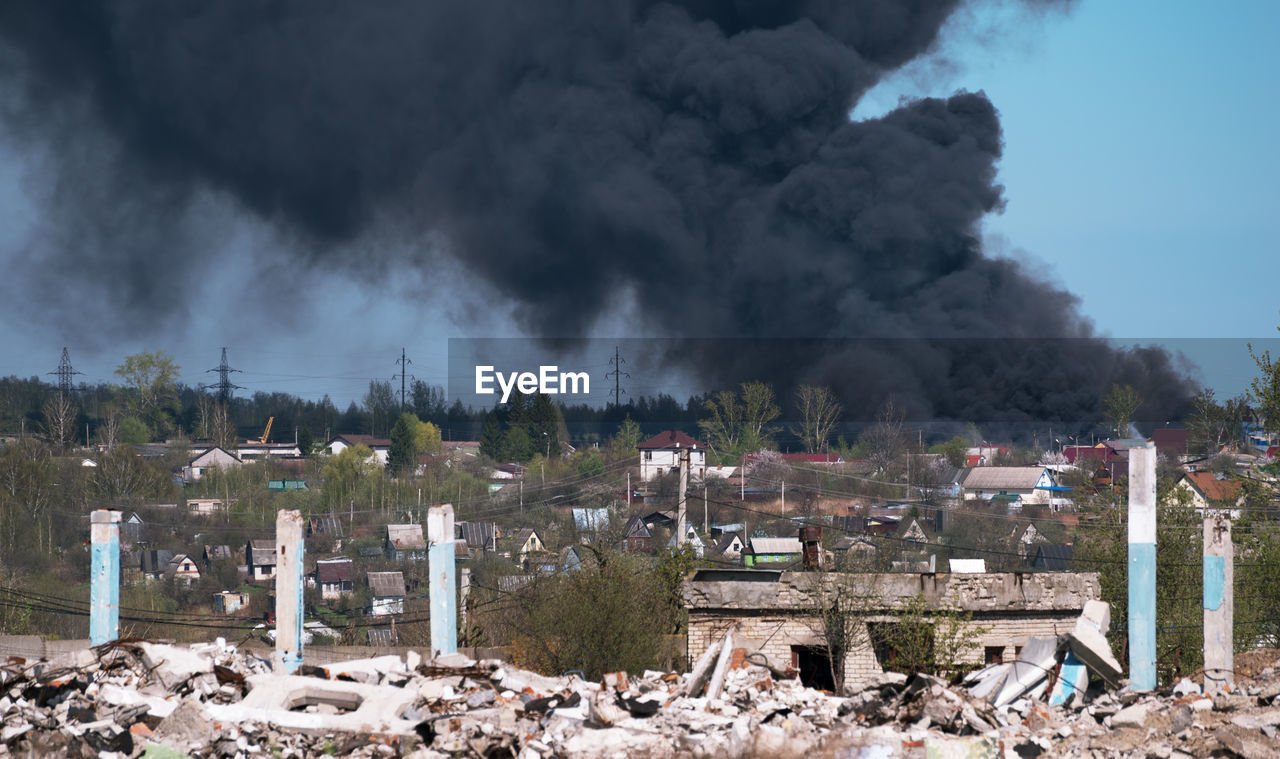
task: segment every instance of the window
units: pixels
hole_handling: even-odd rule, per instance
[[[988,665],[995,664],[999,664],[1003,663],[1005,646],[984,646],[984,663]]]
[[[653,455],[653,451],[647,450],[643,452],[643,459],[646,461],[652,461]]]

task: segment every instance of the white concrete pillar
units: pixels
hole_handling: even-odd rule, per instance
[[[1156,687],[1156,511],[1156,448],[1149,442],[1144,446],[1131,448],[1129,452],[1128,557],[1128,633],[1131,688],[1136,691],[1149,691]]]
[[[90,645],[97,646],[119,638],[120,548],[119,539],[121,511],[96,510],[91,513],[91,580]]]
[[[291,674],[301,666],[303,659],[303,636],[304,606],[303,602],[304,546],[303,520],[299,510],[278,510],[276,525],[276,648],[274,664],[275,671]]]
[[[451,503],[429,508],[428,514],[428,555],[430,579],[429,592],[431,643],[434,655],[451,654],[457,652],[457,600],[454,533],[454,511]]]
[[[1204,693],[1209,694],[1223,690],[1234,683],[1233,662],[1233,546],[1230,521],[1226,516],[1219,515],[1205,518],[1203,525],[1203,618],[1204,644]]]

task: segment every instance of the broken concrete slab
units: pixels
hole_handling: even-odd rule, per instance
[[[1012,665],[1010,672],[992,702],[998,707],[1007,705],[1044,681],[1056,667],[1059,640],[1055,637],[1051,638],[1032,637],[1024,647],[1020,656]]]

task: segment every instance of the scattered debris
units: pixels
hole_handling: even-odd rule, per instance
[[[303,668],[297,675],[273,674],[267,660],[219,642],[179,647],[139,640],[117,641],[56,662],[12,660],[0,666],[0,756],[229,757],[392,756],[630,757],[850,756],[855,757],[1175,757],[1204,756],[1275,757],[1280,740],[1280,651],[1269,652],[1270,666],[1257,665],[1254,677],[1211,699],[1190,679],[1156,694],[1109,687],[1113,658],[1103,639],[1071,635],[1029,640],[1018,660],[970,673],[959,686],[929,675],[886,673],[841,695],[804,687],[793,673],[780,672],[740,656],[731,631],[710,648],[689,674],[612,672],[595,683],[574,674],[548,678],[493,659],[477,661],[458,655],[425,660],[415,653]],[[1099,635],[1107,628],[1106,610],[1094,608],[1081,617]],[[1067,667],[1081,667],[1073,676],[1071,698],[1061,697]]]

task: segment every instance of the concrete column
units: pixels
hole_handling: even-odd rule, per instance
[[[90,645],[98,646],[119,638],[120,549],[119,538],[121,511],[96,510],[91,513],[91,580]]]
[[[454,511],[452,505],[445,504],[429,508],[427,520],[429,572],[430,576],[429,593],[431,644],[434,655],[451,654],[457,652],[457,609],[454,530]]]
[[[1205,517],[1203,528],[1203,574],[1204,690],[1206,694],[1213,693],[1233,684],[1233,545],[1230,520],[1224,516]]]
[[[1154,690],[1156,685],[1156,449],[1151,442],[1144,446],[1131,448],[1129,454],[1128,555],[1128,644],[1131,688],[1136,691]]]
[[[291,674],[299,668],[303,660],[303,635],[304,607],[303,603],[304,547],[303,519],[299,510],[278,510],[276,525],[276,652],[274,664],[275,671]]]

